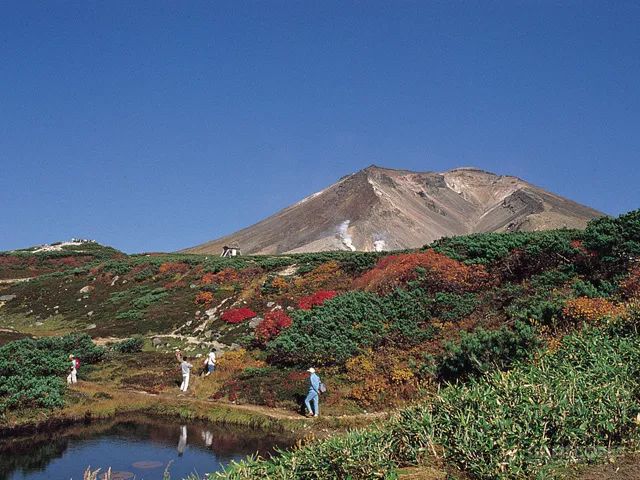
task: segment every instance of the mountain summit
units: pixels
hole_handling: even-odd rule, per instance
[[[255,224],[230,235],[184,250],[190,253],[219,254],[225,244],[239,247],[243,254],[272,254],[335,250],[358,250],[362,251],[391,250],[418,247],[442,237],[480,232],[529,231],[559,228],[584,228],[588,220],[604,215],[595,210],[541,189],[516,177],[498,175],[475,168],[458,168],[445,172],[416,172],[372,166],[342,178],[338,182]]]

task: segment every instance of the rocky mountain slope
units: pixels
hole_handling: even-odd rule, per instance
[[[560,228],[583,228],[590,219],[602,216],[600,212],[544,190],[515,177],[499,175],[473,168],[459,168],[442,173],[432,172],[415,172],[371,166],[349,176],[254,225],[224,237],[184,250],[189,253],[219,254],[224,245],[238,245],[244,254],[271,254],[339,250],[376,251],[419,247],[442,237],[480,232],[533,231]]]

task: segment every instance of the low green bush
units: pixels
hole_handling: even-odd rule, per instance
[[[132,353],[141,352],[144,344],[144,340],[143,337],[136,336],[116,343],[111,346],[112,350],[121,353]]]
[[[601,258],[605,263],[616,264],[626,264],[635,259],[640,258],[640,210],[635,210],[616,218],[608,217],[603,217],[590,221],[583,235],[585,247],[598,253]]]
[[[62,337],[47,337],[39,339],[23,339],[8,343],[0,348],[0,414],[10,409],[37,407],[49,408],[62,406],[64,402],[65,378],[69,370],[69,355],[73,354],[80,359],[82,365],[96,363],[102,359],[105,352],[103,348],[96,346],[87,334],[75,334]]]
[[[307,310],[299,310],[292,313],[293,324],[267,345],[268,358],[271,363],[285,365],[338,365],[369,348],[373,348],[382,344],[411,345],[421,342],[433,336],[434,330],[428,327],[430,300],[421,290],[408,291],[400,289],[383,298],[376,294],[362,291],[351,291],[326,301],[322,306]]]
[[[480,328],[470,333],[463,332],[459,343],[448,343],[445,348],[445,352],[436,360],[437,368],[437,376],[442,380],[449,381],[463,379],[488,372],[495,369],[504,370],[516,362],[528,359],[541,344],[533,328],[523,322],[517,322],[512,330],[506,327],[493,331],[488,331]]]
[[[459,320],[473,313],[480,303],[476,294],[471,293],[461,294],[446,292],[437,292],[434,297],[434,302],[432,310],[432,314],[445,321],[454,321]]]
[[[571,244],[572,240],[579,239],[582,232],[575,230],[553,230],[537,232],[482,233],[445,238],[436,241],[429,246],[438,252],[444,254],[453,259],[468,263],[488,264],[507,257],[512,251],[519,249],[529,256],[539,256],[546,253],[551,253],[569,256],[577,252],[576,248]]]

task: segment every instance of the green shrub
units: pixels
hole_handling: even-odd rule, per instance
[[[615,218],[603,217],[590,221],[584,233],[584,246],[598,253],[605,263],[619,263],[626,264],[633,259],[640,258],[640,210],[636,210]]]
[[[503,327],[499,330],[489,331],[482,329],[478,329],[470,333],[463,332],[459,343],[447,343],[444,354],[438,358],[438,378],[448,381],[462,379],[487,372],[495,369],[504,370],[516,362],[528,359],[534,350],[540,346],[540,342],[537,337],[533,328],[521,322],[517,322],[513,330]]]
[[[435,294],[434,303],[432,310],[433,315],[445,321],[455,321],[464,318],[473,313],[479,304],[478,296],[472,293],[460,294],[445,292],[439,292]]]
[[[137,309],[142,310],[155,303],[167,296],[168,292],[164,288],[160,287],[161,288],[156,288],[150,291],[137,299],[133,300],[132,305]]]
[[[287,365],[326,365],[343,364],[350,358],[366,350],[387,343],[403,345],[413,345],[433,336],[433,329],[426,324],[430,316],[429,309],[431,302],[421,290],[408,291],[400,289],[385,297],[381,297],[376,294],[359,291],[351,291],[326,301],[322,306],[307,310],[296,311],[292,314],[293,324],[267,345],[268,358],[273,363]]]
[[[326,365],[343,363],[364,348],[379,344],[384,337],[384,325],[383,300],[377,295],[359,291],[353,291],[326,301],[322,307],[309,310],[299,310],[292,313],[293,324],[268,344],[269,360],[275,363],[294,365]]]
[[[568,256],[575,254],[577,250],[571,245],[571,241],[580,237],[580,232],[573,230],[552,230],[539,232],[480,233],[469,235],[445,238],[436,241],[429,246],[433,249],[454,259],[467,263],[488,264],[507,257],[511,252],[517,249],[521,250],[527,255],[532,257],[550,253]]]
[[[122,353],[132,353],[141,352],[144,344],[144,337],[136,336],[116,343],[111,347],[114,351]]]
[[[33,407],[49,408],[62,406],[65,387],[64,380],[69,370],[69,355],[74,354],[83,365],[95,363],[101,360],[105,353],[103,348],[96,346],[87,334],[74,334],[62,337],[47,337],[39,339],[23,339],[8,343],[0,348],[0,413],[10,409]]]
[[[528,295],[524,294],[514,299],[509,306],[505,308],[507,314],[513,319],[525,322],[533,322],[537,324],[552,326],[557,326],[558,322],[562,319],[562,310],[567,299],[566,295],[558,291],[543,291]]]
[[[128,311],[119,312],[116,316],[115,318],[121,320],[137,320],[141,318],[142,318],[142,314],[143,313],[138,310],[126,310]]]

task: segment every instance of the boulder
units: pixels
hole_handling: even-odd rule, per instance
[[[264,319],[260,317],[255,317],[249,321],[248,324],[250,328],[256,328],[259,324],[263,322]]]
[[[87,316],[91,317],[91,315],[92,317],[94,313],[93,311],[89,311],[87,314]]]
[[[152,345],[155,347],[157,347],[161,345],[162,343],[162,339],[158,337],[154,337],[152,340]]]
[[[1,295],[0,297],[0,301],[7,302],[5,301],[10,301],[16,298],[16,295],[14,294],[10,294],[12,295]]]
[[[86,294],[84,293],[89,293],[94,290],[95,290],[95,287],[93,286],[88,285],[83,287],[79,290],[79,293]]]
[[[86,330],[89,330],[97,328],[97,325],[93,323],[94,324],[90,324],[85,327]]]

